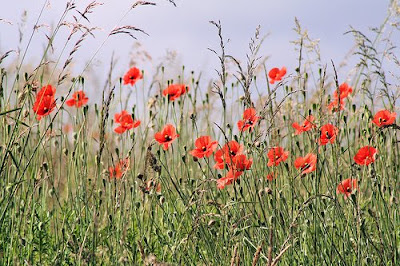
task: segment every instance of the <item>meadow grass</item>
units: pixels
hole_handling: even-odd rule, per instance
[[[227,53],[221,22],[210,22],[218,34],[210,49],[221,65],[214,80],[205,81],[199,73],[178,67],[179,75],[173,76],[166,75],[165,62],[161,62],[155,73],[140,72],[144,76],[133,85],[125,84],[123,77],[115,74],[115,61],[111,59],[108,76],[104,80],[100,103],[90,101],[81,107],[67,106],[66,102],[75,92],[88,90],[87,69],[93,61],[89,60],[81,75],[70,76],[70,64],[75,61],[74,54],[95,31],[88,20],[99,3],[92,2],[75,21],[65,22],[65,17],[77,8],[71,0],[53,30],[39,63],[30,69],[25,62],[29,45],[18,54],[14,65],[4,65],[3,61],[11,52],[0,57],[0,197],[0,265],[251,265],[400,265],[400,219],[399,212],[400,140],[398,123],[378,127],[371,121],[379,110],[399,111],[399,76],[388,82],[385,64],[390,63],[400,67],[390,35],[395,31],[399,8],[394,0],[382,25],[366,35],[354,29],[349,30],[356,42],[355,56],[358,60],[349,76],[338,76],[336,62],[321,63],[318,46],[296,20],[295,27],[298,37],[293,43],[298,52],[298,67],[272,85],[268,74],[272,67],[258,53],[263,40],[259,27],[250,41],[245,63]],[[233,139],[243,146],[243,154],[254,163],[234,181],[220,190],[216,182],[227,175],[233,166],[228,163],[218,170],[214,156],[197,158],[191,154],[197,138],[206,135],[219,142],[217,150]],[[49,84],[56,88],[54,109],[38,120],[33,107],[42,103],[39,90]],[[125,110],[142,124],[119,135],[113,130],[118,127],[114,114]],[[155,133],[161,131],[166,124],[173,124],[179,135],[165,151],[155,139]],[[317,162],[315,171],[303,175],[294,165],[296,159],[310,153],[316,154]],[[375,161],[368,165],[358,165],[353,158],[359,149],[365,146],[375,147],[378,151]],[[344,82],[353,88],[344,102],[343,110],[331,111],[327,108]],[[252,131],[240,131],[237,125],[244,111],[254,107],[258,118]],[[61,27],[69,27],[72,31],[59,55],[51,55],[52,43]],[[289,152],[288,158],[275,166],[268,166],[268,151],[273,147],[282,147]],[[336,139],[327,145],[320,144],[321,127],[329,123],[338,128]],[[122,34],[133,37],[145,31],[134,27],[117,25],[103,42]],[[310,115],[314,115],[315,128],[296,136],[292,123],[302,123]],[[164,91],[170,84],[184,84],[189,89],[174,100],[164,95]],[[357,179],[357,186],[347,197],[337,191],[340,182],[348,178]],[[138,1],[127,12],[141,5],[154,5],[149,2]],[[272,181],[267,178],[271,172],[275,177]],[[95,53],[101,52],[101,45]]]

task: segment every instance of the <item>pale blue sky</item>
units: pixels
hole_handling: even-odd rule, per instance
[[[139,40],[154,59],[161,58],[169,49],[178,51],[182,63],[186,65],[188,70],[202,70],[213,74],[212,70],[218,62],[207,47],[218,48],[218,38],[215,28],[207,21],[214,20],[222,20],[224,37],[230,39],[227,49],[230,54],[243,58],[248,48],[249,39],[253,36],[255,28],[260,24],[262,34],[270,33],[261,50],[261,55],[271,56],[267,64],[271,66],[287,66],[291,72],[297,63],[297,55],[290,41],[297,37],[293,29],[295,16],[299,19],[303,27],[307,28],[311,37],[320,40],[322,60],[329,63],[331,59],[339,63],[354,44],[352,35],[342,35],[348,30],[350,25],[367,33],[368,28],[379,26],[385,18],[389,1],[383,0],[337,0],[333,1],[315,0],[283,0],[279,1],[259,0],[176,0],[178,7],[174,7],[165,0],[155,0],[159,5],[155,7],[148,6],[138,8],[130,12],[119,25],[133,25],[146,31],[150,36],[138,34]],[[78,72],[85,62],[99,46],[107,34],[116,24],[128,8],[135,1],[121,0],[105,0],[103,5],[96,8],[95,13],[88,15],[92,26],[102,27],[102,31],[97,32],[97,38],[84,43],[75,58],[78,59],[76,66]],[[34,22],[45,0],[17,0],[4,2],[0,11],[0,18],[11,21],[13,25],[0,23],[0,53],[16,48],[18,37],[17,25],[24,9],[28,11],[28,21],[25,31],[27,37],[30,33]],[[118,68],[121,74],[129,67],[129,53],[132,48],[133,40],[127,36],[113,36],[101,50],[95,63],[101,73],[107,69],[111,52],[115,51],[118,62]],[[45,11],[40,23],[52,24],[56,22],[65,6],[66,0],[51,0]],[[34,62],[38,60],[46,39],[44,33],[49,30],[43,27],[33,40],[33,44],[27,56]],[[65,28],[55,41],[56,55],[69,32]],[[78,1],[78,9],[82,10],[90,1]],[[141,68],[148,69],[151,65],[143,64]],[[5,62],[10,64],[12,57]]]

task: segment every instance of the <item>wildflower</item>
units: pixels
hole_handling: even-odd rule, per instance
[[[300,169],[302,171],[301,174],[304,175],[311,172],[316,170],[317,156],[314,154],[310,153],[303,157],[299,157],[295,160],[294,164],[296,169]]]
[[[369,146],[365,146],[361,148],[360,148],[357,153],[354,157],[354,160],[357,164],[362,165],[368,165],[374,162],[377,153],[377,149],[373,147]]]
[[[41,120],[42,117],[48,115],[52,112],[56,105],[55,96],[56,89],[50,85],[46,85],[38,92],[33,108],[34,113],[37,115],[37,120]]]
[[[249,131],[253,131],[252,130],[260,117],[256,116],[256,110],[253,108],[249,108],[245,110],[243,114],[243,120],[238,121],[237,125],[238,125],[239,130],[243,132],[249,129]]]
[[[280,162],[283,162],[287,160],[289,153],[289,152],[284,150],[284,148],[280,147],[274,147],[270,149],[267,155],[269,159],[268,164],[266,164],[270,167],[271,166],[275,166],[279,165]]]
[[[114,178],[119,179],[126,173],[129,168],[129,164],[130,164],[129,158],[124,158],[126,159],[121,160],[113,167],[109,167],[109,172],[110,178]]]
[[[387,110],[381,110],[376,113],[372,121],[375,124],[379,127],[390,125],[391,125],[395,122],[397,114],[395,112],[391,112]]]
[[[339,131],[338,128],[331,124],[327,124],[321,127],[321,133],[319,141],[320,145],[325,145],[329,143],[333,144],[332,143],[334,142]]]
[[[229,166],[229,168],[234,170],[235,171],[242,172],[251,168],[253,161],[253,159],[247,159],[246,155],[242,154],[239,154],[232,158],[232,162]]]
[[[293,122],[292,127],[296,130],[295,135],[298,135],[304,132],[306,132],[317,126],[311,122],[315,121],[314,120],[314,118],[312,115],[308,115],[310,116],[307,116],[304,122],[300,126],[298,123],[294,123]]]
[[[167,88],[163,90],[163,95],[167,97],[169,101],[173,101],[178,98],[182,95],[189,91],[189,87],[183,84],[172,84],[167,87]]]
[[[269,71],[268,75],[270,79],[270,84],[274,84],[276,81],[280,81],[286,73],[286,67],[282,67],[279,71],[279,68],[274,68]]]
[[[342,100],[348,97],[350,93],[354,92],[353,91],[352,87],[351,87],[346,83],[344,83],[339,86],[339,97],[338,96],[337,94],[338,90],[335,90],[333,95],[336,100],[339,98],[339,99]]]
[[[56,90],[53,86],[49,84],[50,85],[43,86],[39,92],[38,93],[36,99],[41,99],[43,97],[48,96],[55,97]]]
[[[114,119],[115,123],[119,123],[121,125],[114,129],[114,130],[116,133],[121,134],[125,132],[127,130],[138,127],[140,125],[141,121],[139,120],[133,120],[132,115],[130,114],[125,110],[124,110],[120,113],[115,114]]]
[[[337,187],[337,194],[343,194],[345,199],[346,199],[352,194],[354,190],[358,188],[357,179],[348,178],[340,182],[338,186]]]
[[[270,173],[266,176],[266,179],[269,181],[274,181],[272,180],[276,179],[276,173],[272,172]]]
[[[216,141],[212,141],[210,136],[200,136],[195,142],[196,149],[195,149],[190,152],[192,156],[199,158],[208,157],[214,152],[218,145],[218,142]]]
[[[243,145],[241,145],[237,142],[235,141],[231,141],[226,144],[225,144],[223,148],[217,151],[214,156],[214,160],[216,161],[216,166],[215,164],[214,168],[219,169],[223,169],[225,165],[226,164],[230,164],[233,158],[237,155],[241,154],[243,151]]]
[[[135,67],[131,67],[126,73],[123,78],[124,82],[124,86],[125,85],[129,84],[133,86],[137,81],[143,78],[141,71],[137,68]]]
[[[163,145],[163,149],[166,150],[167,150],[172,143],[178,136],[180,135],[176,134],[176,130],[174,126],[170,124],[167,124],[162,130],[162,131],[156,133],[155,136],[155,140],[161,145]]]
[[[244,172],[233,171],[235,170],[230,170],[225,177],[219,178],[217,181],[217,188],[220,189],[224,189],[225,187],[226,186],[231,184],[239,178],[239,176]]]
[[[87,104],[88,100],[88,96],[87,98],[85,94],[81,89],[81,91],[77,91],[73,94],[71,99],[67,100],[65,103],[69,106],[71,107],[74,106],[78,108],[83,106]]]
[[[334,99],[328,106],[328,109],[333,112],[336,112],[340,110],[343,110],[345,104],[344,99],[348,97],[350,93],[354,92],[353,91],[352,87],[351,87],[346,83],[344,83],[340,85],[338,90],[336,90],[335,90],[333,95]],[[339,90],[339,95],[338,97],[338,92]]]

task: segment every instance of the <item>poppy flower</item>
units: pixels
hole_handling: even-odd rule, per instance
[[[329,103],[328,108],[329,110],[333,112],[337,112],[339,110],[344,110],[344,106],[345,104],[344,99],[340,99],[340,104],[338,104],[338,99],[334,99],[333,101]]]
[[[337,187],[337,194],[343,194],[345,199],[346,199],[352,194],[354,190],[358,188],[357,179],[348,178],[340,182],[338,186]]]
[[[332,143],[334,142],[339,131],[338,128],[331,124],[327,124],[323,126],[322,125],[320,132],[321,130],[321,134],[319,140],[320,145],[325,145],[329,143],[333,144]]]
[[[137,81],[143,78],[141,71],[137,68],[135,67],[131,67],[126,73],[123,78],[124,82],[124,86],[125,85],[129,84],[133,86]]]
[[[196,149],[193,150],[189,153],[193,156],[198,158],[209,157],[214,152],[218,145],[218,142],[216,141],[212,141],[210,136],[200,136],[195,142]]]
[[[55,96],[56,90],[51,84],[44,86],[38,91],[35,102],[33,106],[33,110],[34,112],[37,116],[37,120],[41,120],[42,117],[47,115],[51,113],[55,107],[56,105]]]
[[[172,84],[167,87],[167,88],[163,90],[163,95],[167,97],[169,101],[173,101],[178,98],[182,95],[189,91],[189,87],[183,84]]]
[[[281,69],[277,68],[274,68],[269,71],[268,75],[270,80],[270,84],[274,84],[276,81],[280,81],[286,73],[286,67],[282,67]]]
[[[275,166],[279,165],[280,162],[282,162],[286,161],[289,155],[289,152],[284,150],[284,148],[280,147],[274,147],[269,150],[267,155],[269,159],[268,164],[266,164],[270,167],[271,166]]]
[[[247,159],[246,155],[242,154],[239,154],[232,158],[232,162],[229,166],[229,168],[234,170],[235,171],[242,172],[251,168],[253,161],[253,159]]]
[[[304,132],[306,132],[317,126],[311,122],[315,121],[314,120],[314,118],[312,115],[308,115],[310,116],[307,116],[304,122],[300,126],[298,123],[294,123],[293,122],[292,127],[296,130],[295,135],[298,135]]]
[[[340,96],[337,95],[338,90],[335,90],[334,93],[334,99],[336,99],[340,98],[341,100],[346,98],[350,95],[349,94],[353,92],[352,86],[351,88],[347,83],[344,83],[339,86],[339,90]],[[336,103],[337,105],[337,102]]]
[[[56,105],[56,102],[54,96],[42,96],[37,98],[33,106],[33,110],[34,112],[37,116],[37,120],[39,120],[40,121],[43,116],[46,116],[50,114],[54,109]]]
[[[114,178],[119,179],[126,173],[129,168],[129,164],[130,164],[129,158],[125,158],[127,159],[120,160],[114,167],[109,167],[109,172],[110,178]]]
[[[396,119],[396,115],[398,115],[394,112],[391,112],[387,110],[381,110],[376,113],[372,121],[375,124],[379,127],[390,125],[394,123]]]
[[[294,165],[296,169],[300,169],[302,171],[301,174],[304,175],[311,172],[316,170],[317,156],[314,154],[310,153],[303,157],[299,157],[295,160]]]
[[[163,145],[163,149],[166,150],[167,150],[172,143],[178,136],[180,135],[176,134],[176,130],[174,126],[170,124],[167,124],[162,130],[162,131],[156,133],[155,136],[155,140],[161,145]]]
[[[74,106],[78,108],[83,106],[87,104],[88,100],[88,96],[87,98],[85,94],[81,89],[81,91],[77,91],[73,94],[71,99],[67,100],[65,103],[69,106],[71,107]]]
[[[115,114],[114,119],[115,123],[119,123],[121,125],[114,129],[114,130],[116,133],[121,134],[125,132],[127,130],[138,127],[140,125],[141,121],[139,120],[133,120],[132,115],[130,114],[125,110],[124,110],[120,113]]]
[[[237,125],[238,125],[239,130],[243,132],[249,129],[249,131],[253,131],[252,130],[260,117],[256,116],[256,110],[253,108],[249,108],[245,110],[243,114],[243,120],[238,121]]]
[[[233,171],[235,170],[230,170],[225,177],[219,178],[217,181],[217,188],[220,189],[224,189],[225,187],[226,186],[231,184],[239,178],[239,176],[244,172]]]
[[[273,172],[269,173],[266,177],[267,180],[270,181],[274,181],[272,180],[276,179],[276,174]]]
[[[56,90],[53,86],[49,84],[50,85],[43,86],[39,92],[38,93],[36,98],[37,100],[42,98],[43,97],[48,96],[55,97]]]
[[[230,164],[230,163],[235,156],[241,154],[243,151],[244,147],[237,142],[235,141],[231,141],[226,144],[225,144],[223,148],[217,151],[214,156],[214,159],[216,163],[213,168],[220,169],[224,169],[225,165],[226,164]]]
[[[354,157],[354,160],[357,164],[362,165],[368,165],[374,162],[377,153],[377,149],[373,147],[369,146],[365,146],[361,148],[360,148],[357,153]]]

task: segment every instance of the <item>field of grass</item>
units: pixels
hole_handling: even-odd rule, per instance
[[[259,27],[250,41],[245,63],[226,53],[226,39],[220,22],[211,22],[210,30],[217,31],[210,50],[220,64],[213,80],[203,80],[200,73],[176,65],[179,75],[167,75],[168,62],[161,62],[155,73],[148,73],[138,65],[129,66],[122,76],[114,70],[121,67],[111,60],[108,77],[97,77],[104,86],[97,91],[101,101],[95,102],[85,95],[93,73],[88,73],[91,60],[81,75],[71,76],[71,63],[80,60],[73,56],[93,33],[87,19],[95,13],[96,1],[78,14],[72,0],[55,27],[37,65],[30,66],[24,60],[30,44],[15,55],[11,51],[0,55],[0,265],[400,265],[400,135],[399,109],[400,83],[398,41],[390,38],[399,28],[400,8],[394,0],[384,23],[366,34],[351,28],[355,43],[353,57],[358,60],[346,77],[338,75],[339,62],[321,62],[318,47],[296,19],[295,28],[299,38],[292,43],[298,54],[296,70],[270,64],[258,51],[264,40]],[[72,32],[59,55],[49,55],[58,29],[69,26]],[[108,38],[128,38],[141,31],[131,26],[120,26],[111,31]],[[77,20],[64,24],[64,17],[73,11]],[[131,9],[152,3],[139,1]],[[13,63],[5,64],[7,56],[15,56]]]

